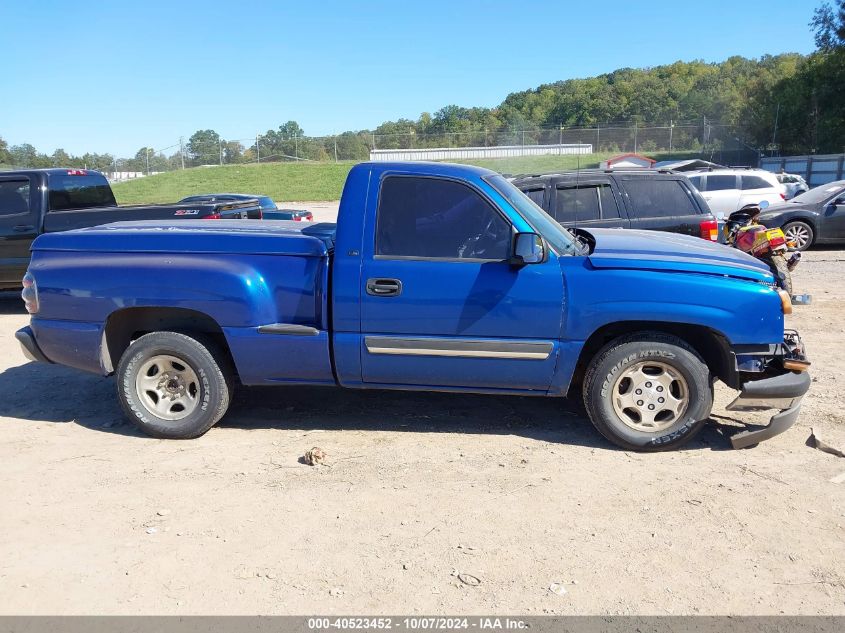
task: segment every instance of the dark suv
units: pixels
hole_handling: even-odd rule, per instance
[[[667,171],[666,170],[586,170],[545,175],[518,176],[512,182],[565,227],[583,227],[628,228],[666,231],[691,235],[718,242],[718,225],[707,204],[684,175]]]

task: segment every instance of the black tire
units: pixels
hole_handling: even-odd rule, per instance
[[[777,285],[784,290],[791,296],[793,293],[793,289],[791,275],[786,258],[782,255],[776,255],[766,258],[766,260],[776,278]]]
[[[621,448],[638,451],[658,451],[674,449],[687,442],[698,433],[707,421],[712,407],[713,389],[710,372],[703,360],[690,346],[675,336],[653,332],[644,332],[622,337],[610,342],[596,354],[586,371],[583,388],[584,404],[590,419],[599,432],[607,439]],[[640,364],[650,370],[649,361],[665,365],[684,379],[687,401],[685,410],[661,423],[670,426],[651,432],[634,428],[617,413],[614,406],[614,392],[624,381],[623,375],[629,370],[633,371]]]
[[[222,418],[228,408],[232,396],[233,382],[225,355],[219,351],[213,342],[199,336],[166,331],[145,334],[133,342],[122,356],[116,374],[119,400],[126,416],[144,432],[152,437],[170,439],[188,439],[201,436]],[[163,419],[143,401],[145,391],[136,387],[140,371],[150,360],[167,356],[177,359],[193,372],[196,380],[191,382],[194,387],[195,407],[183,418],[176,420]]]
[[[810,248],[813,244],[815,240],[815,234],[814,229],[811,225],[804,221],[796,220],[785,224],[782,229],[788,240],[793,241],[797,250],[804,251]]]

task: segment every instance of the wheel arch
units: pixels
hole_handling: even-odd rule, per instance
[[[134,340],[148,333],[158,331],[174,331],[189,335],[193,333],[200,334],[214,342],[225,355],[231,368],[236,368],[223,330],[214,318],[202,312],[186,308],[145,306],[120,309],[110,314],[104,325],[101,346],[101,363],[105,373],[111,374],[125,351]]]
[[[587,339],[580,352],[569,387],[569,394],[573,395],[580,389],[589,363],[606,344],[618,338],[637,333],[654,333],[674,335],[689,345],[701,356],[713,375],[732,387],[739,383],[734,358],[728,339],[722,332],[706,326],[669,322],[639,321],[621,321],[603,325],[594,331]]]
[[[807,212],[793,213],[786,217],[780,225],[781,230],[787,225],[794,222],[801,222],[809,225],[813,233],[813,238],[811,245],[816,243],[820,235],[820,227],[821,223],[819,217],[811,213]]]

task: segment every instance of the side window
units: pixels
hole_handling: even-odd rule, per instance
[[[693,186],[697,189],[701,190],[702,183],[701,182],[701,176],[693,176],[688,178],[688,179]]]
[[[512,233],[511,226],[498,211],[475,191],[466,185],[445,179],[395,176],[383,179],[379,200],[375,250],[379,256],[449,259],[466,259],[505,260],[509,256]]]
[[[4,180],[0,181],[0,217],[30,213],[30,186],[29,179],[16,179],[14,180]]]
[[[560,222],[568,222],[597,220],[601,218],[601,213],[598,192],[599,187],[594,185],[575,187],[557,187],[556,192],[556,219]]]
[[[758,176],[748,175],[741,175],[741,190],[758,189],[770,189],[774,186],[764,179]]]
[[[618,205],[610,185],[602,185],[599,189],[601,208],[601,215],[602,219],[616,219],[620,217]]]
[[[628,193],[636,218],[668,217],[699,214],[692,201],[690,195],[679,181],[673,180],[629,179],[624,181],[624,186]]]
[[[736,177],[731,175],[707,175],[706,190],[709,192],[713,191],[737,189]]]
[[[544,197],[545,189],[541,188],[539,189],[535,189],[523,190],[524,193],[536,204],[541,208],[544,208]]]

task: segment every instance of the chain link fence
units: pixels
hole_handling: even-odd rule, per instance
[[[547,145],[585,144],[591,146],[593,154],[639,153],[662,159],[702,158],[718,163],[734,165],[758,165],[763,152],[743,142],[741,128],[712,122],[705,118],[696,122],[671,122],[660,125],[640,125],[636,123],[605,124],[585,127],[470,129],[458,131],[418,131],[411,127],[405,132],[349,132],[333,136],[305,136],[274,131],[250,137],[225,140],[211,130],[195,134],[188,141],[184,137],[161,148],[143,148],[132,158],[114,158],[109,154],[107,164],[64,165],[60,166],[86,167],[118,174],[124,179],[191,167],[274,162],[332,162],[369,160],[373,150],[513,147],[526,148]],[[25,165],[21,167],[52,165]]]

